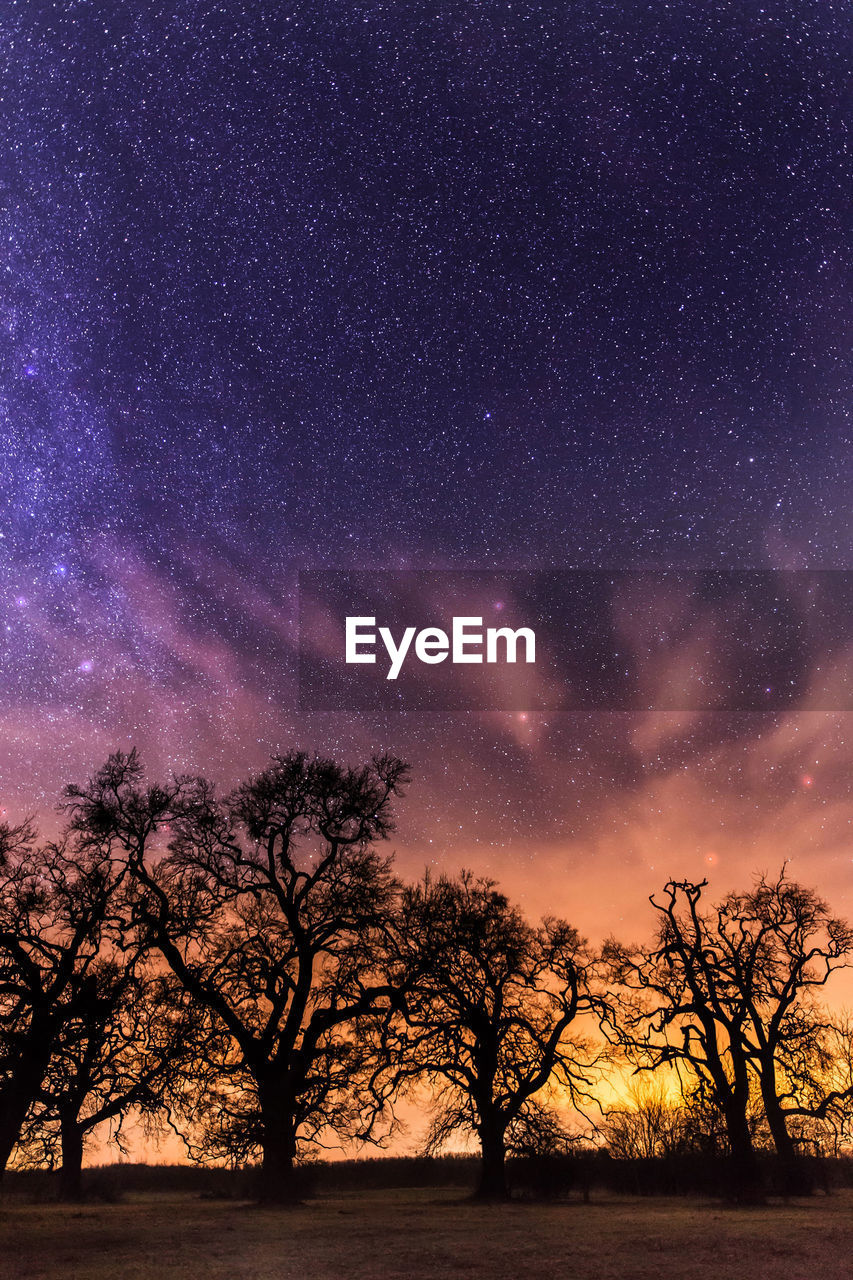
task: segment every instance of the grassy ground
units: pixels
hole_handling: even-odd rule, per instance
[[[482,1277],[492,1280],[660,1280],[667,1275],[682,1280],[765,1280],[849,1280],[853,1247],[853,1192],[748,1210],[725,1209],[717,1205],[661,1200],[480,1207],[459,1200],[458,1193],[405,1190],[317,1201],[295,1210],[280,1212],[160,1194],[131,1197],[117,1205],[69,1207],[7,1203],[0,1208],[0,1255],[4,1280],[48,1278],[66,1280],[177,1280],[282,1280],[306,1276],[314,1280],[407,1280]]]

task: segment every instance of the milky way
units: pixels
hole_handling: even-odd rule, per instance
[[[0,791],[9,812],[38,809],[47,823],[60,783],[85,774],[111,749],[138,744],[153,770],[204,770],[228,782],[294,743],[353,756],[391,746],[416,767],[397,842],[410,865],[468,862],[502,877],[537,910],[560,896],[593,929],[625,913],[671,871],[711,870],[726,884],[788,857],[842,907],[850,874],[846,716],[481,715],[367,720],[345,712],[299,717],[294,696],[295,586],[298,568],[850,567],[849,9],[829,3],[515,4],[89,4],[57,5],[8,3],[1,17],[0,212],[3,435],[0,558],[5,633],[0,700]]]

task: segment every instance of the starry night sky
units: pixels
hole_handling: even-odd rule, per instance
[[[826,0],[786,3],[334,3],[8,4],[3,7],[0,184],[2,418],[0,575],[5,623],[0,696],[0,802],[13,814],[38,809],[47,826],[60,784],[86,775],[111,750],[138,744],[153,773],[191,769],[231,782],[274,752],[299,744],[354,758],[386,746],[412,759],[415,774],[396,840],[405,867],[470,865],[500,877],[532,910],[562,909],[592,934],[644,919],[644,896],[671,874],[711,873],[720,889],[791,857],[795,872],[853,913],[846,715],[623,715],[298,716],[294,692],[298,568],[850,567],[850,7]]]

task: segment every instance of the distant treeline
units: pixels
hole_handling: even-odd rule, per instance
[[[507,1161],[507,1183],[514,1198],[542,1201],[589,1200],[595,1195],[639,1197],[728,1197],[728,1161],[697,1154],[628,1160],[611,1158],[606,1148],[577,1155],[510,1157]],[[479,1178],[479,1157],[475,1155],[384,1157],[337,1161],[314,1161],[299,1166],[296,1177],[299,1193],[304,1199],[429,1189],[457,1191],[465,1196],[475,1194]],[[189,1164],[122,1163],[85,1168],[82,1177],[82,1190],[86,1197],[111,1202],[136,1194],[188,1195],[214,1200],[250,1200],[256,1198],[259,1169],[256,1165],[237,1169]],[[56,1197],[55,1177],[48,1169],[11,1169],[6,1173],[5,1194],[28,1201],[53,1201]],[[853,1186],[853,1157],[806,1157],[813,1188],[824,1194]],[[772,1152],[758,1156],[767,1194],[785,1195],[784,1174]]]
[[[617,1192],[700,1191],[748,1201],[769,1192],[798,1195],[845,1176],[853,1093],[853,1037],[847,1018],[830,1016],[819,997],[831,975],[853,958],[853,932],[812,889],[778,875],[709,903],[704,882],[669,881],[651,901],[658,922],[649,943],[629,946],[611,937],[596,951],[562,918],[530,923],[493,882],[465,872],[401,882],[381,845],[394,829],[394,805],[408,777],[403,761],[383,755],[358,768],[292,751],[224,797],[203,777],[148,783],[135,753],[114,755],[86,784],[65,789],[61,838],[41,842],[31,822],[0,825],[0,1169],[58,1170],[60,1195],[84,1194],[83,1156],[96,1131],[122,1154],[131,1116],[154,1137],[169,1128],[180,1133],[194,1162],[230,1167],[175,1174],[211,1189],[246,1185],[264,1201],[287,1203],[318,1187],[343,1189],[350,1170],[358,1187],[393,1173],[395,1160],[317,1165],[311,1157],[329,1141],[378,1144],[394,1136],[399,1101],[427,1099],[432,1115],[422,1160],[397,1161],[397,1178],[461,1178],[481,1196],[588,1194],[593,1184]],[[461,1135],[474,1135],[480,1148],[476,1162],[439,1156]],[[124,1165],[107,1175],[119,1184],[135,1175]]]

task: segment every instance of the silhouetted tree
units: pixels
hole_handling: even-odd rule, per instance
[[[67,832],[59,842],[40,844],[30,823],[16,827],[0,826],[0,1172],[5,1168],[18,1140],[26,1117],[44,1085],[54,1053],[68,1024],[77,1014],[76,999],[82,986],[96,974],[102,939],[109,920],[121,872],[106,841],[95,839],[83,843]]]
[[[712,923],[700,912],[699,905],[704,884],[671,881],[665,886],[663,900],[649,899],[660,917],[656,939],[651,948],[628,948],[611,939],[604,948],[612,980],[623,988],[618,1019],[609,1024],[637,1069],[656,1069],[664,1065],[674,1066],[681,1075],[685,1094],[697,1088],[724,1118],[731,1162],[731,1193],[737,1199],[759,1198],[761,1178],[750,1125],[750,1060],[743,1038],[748,1009],[720,964]]]
[[[672,1156],[690,1148],[691,1135],[687,1109],[679,1097],[674,1098],[662,1079],[657,1076],[644,1076],[633,1079],[623,1104],[607,1109],[603,1130],[609,1154],[617,1159],[644,1160]]]
[[[759,1089],[764,1115],[781,1165],[783,1190],[801,1194],[811,1189],[807,1169],[799,1159],[788,1118],[819,1115],[840,1098],[837,1090],[819,1097],[818,1078],[826,1069],[826,1034],[830,1024],[815,1003],[814,994],[837,968],[847,965],[853,948],[853,932],[846,923],[831,916],[828,907],[813,891],[788,881],[783,873],[773,882],[762,876],[750,892],[729,894],[717,905],[702,911],[700,903],[705,883],[668,883],[663,903],[650,899],[661,917],[656,947],[646,952],[609,945],[608,952],[617,980],[646,999],[623,1009],[622,1038],[641,1065],[655,1067],[664,1063],[685,1064],[724,1116],[734,1168],[734,1190],[743,1197],[758,1194],[758,1170],[751,1133],[750,1111],[753,1081]]]
[[[806,1100],[805,1115],[799,1118],[798,1139],[816,1154],[824,1153],[836,1158],[849,1151],[853,1145],[853,1017],[849,1010],[842,1009],[815,1028],[815,1038],[803,1070],[787,1069],[796,1079],[797,1097]]]
[[[60,1199],[78,1199],[82,1191],[82,1162],[86,1143],[98,1125],[109,1124],[111,1140],[123,1151],[122,1126],[129,1116],[142,1121],[149,1133],[162,1127],[171,1106],[179,1101],[182,1064],[190,1063],[196,1019],[187,998],[170,973],[157,972],[146,955],[110,948],[73,979],[62,1024],[57,1036],[47,1071],[23,1128],[19,1146],[34,1164],[60,1165]]]
[[[784,871],[773,881],[763,875],[749,892],[728,894],[713,915],[714,961],[734,994],[733,1003],[742,1001],[747,1015],[741,1027],[745,1049],[758,1078],[765,1116],[782,1168],[784,1189],[793,1194],[810,1190],[808,1170],[800,1160],[790,1125],[792,1118],[825,1113],[838,1091],[821,1092],[818,1081],[827,1068],[829,1017],[815,1002],[815,992],[824,987],[835,970],[849,966],[853,952],[853,931],[846,922],[832,916],[827,904],[812,890],[787,879]]]
[[[144,786],[137,756],[114,755],[86,787],[68,790],[75,829],[97,841],[105,830],[123,846],[138,890],[137,918],[185,988],[210,1018],[195,1108],[209,1151],[230,1147],[262,1154],[261,1198],[285,1203],[297,1194],[292,1170],[300,1145],[317,1138],[326,1127],[366,1137],[378,1112],[372,1098],[357,1092],[366,1052],[357,1028],[392,994],[376,973],[376,953],[397,893],[389,862],[373,846],[393,829],[392,803],[406,779],[406,765],[391,756],[379,757],[359,770],[295,752],[279,758],[222,802],[204,779],[180,779],[170,788]],[[156,833],[168,825],[169,853],[155,861]]]
[[[588,1090],[589,1045],[568,1036],[569,1030],[594,1003],[589,984],[589,958],[583,941],[566,922],[549,918],[538,928],[531,927],[492,882],[464,873],[457,879],[426,876],[420,884],[404,889],[396,939],[395,984],[405,992],[402,1017],[388,1033],[387,1047],[398,1082],[416,1081],[428,1084],[435,1100],[435,1114],[427,1145],[435,1151],[459,1131],[476,1133],[483,1154],[478,1196],[499,1199],[508,1196],[505,1162],[508,1145],[524,1148],[543,1122],[554,1128],[538,1097],[553,1084],[561,1085],[576,1100]]]

